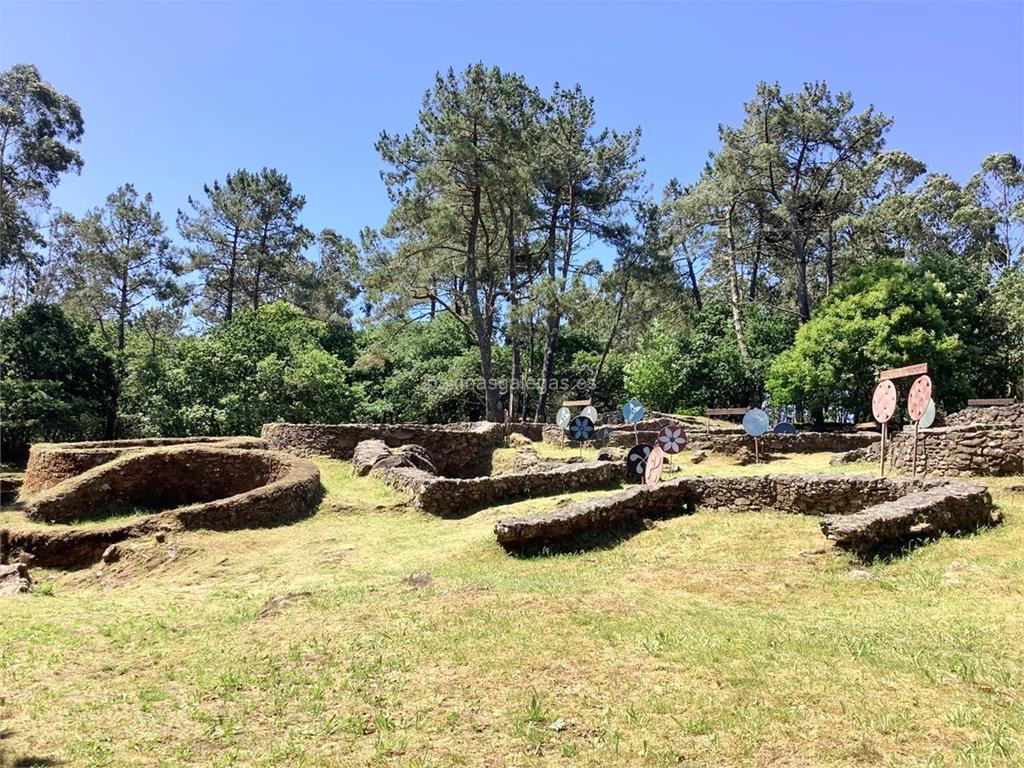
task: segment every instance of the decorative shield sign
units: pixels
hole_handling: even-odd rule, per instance
[[[681,426],[675,425],[667,425],[658,432],[657,445],[665,454],[676,454],[686,447],[687,443],[687,435]]]
[[[934,400],[930,399],[924,413],[919,420],[918,424],[920,428],[925,429],[929,428],[934,422],[936,414],[936,409]]]
[[[744,416],[742,421],[742,425],[747,434],[753,437],[760,437],[769,429],[770,421],[768,414],[760,408],[755,408],[748,411]]]
[[[571,420],[571,413],[567,407],[560,407],[556,413],[555,421],[558,426],[564,429],[567,428]]]
[[[591,406],[587,406],[581,411],[581,415],[587,417],[595,424],[599,421],[599,415],[595,407]]]
[[[922,375],[916,379],[911,386],[908,397],[908,411],[911,418],[915,421],[920,421],[931,400],[932,392],[932,381],[928,375]]]
[[[891,380],[884,380],[877,385],[874,391],[872,399],[872,412],[876,421],[881,424],[887,423],[892,417],[896,411],[897,394],[895,386]]]
[[[625,422],[629,424],[634,424],[642,420],[645,410],[641,403],[636,399],[632,399],[623,406],[622,412]]]
[[[655,446],[651,451],[647,458],[644,473],[644,480],[645,484],[651,486],[656,484],[660,478],[663,469],[665,458],[665,454],[660,446]]]
[[[652,446],[645,444],[638,444],[629,450],[626,458],[627,470],[630,477],[639,480],[643,479],[645,472],[647,460],[652,451]]]
[[[793,435],[797,434],[797,430],[794,424],[787,422],[779,422],[773,429],[774,434],[783,435]]]
[[[590,419],[585,416],[578,416],[569,423],[569,433],[572,440],[579,441],[585,441],[590,439],[594,433],[594,424]]]

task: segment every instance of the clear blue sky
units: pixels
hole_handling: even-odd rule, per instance
[[[35,62],[45,79],[80,102],[86,122],[83,174],[64,178],[52,201],[78,215],[126,180],[151,193],[172,228],[175,210],[208,182],[238,168],[277,167],[308,200],[304,222],[315,231],[329,225],[354,238],[363,225],[380,226],[389,210],[373,145],[380,130],[408,131],[434,71],[479,60],[521,73],[539,87],[578,82],[596,98],[600,122],[619,129],[641,125],[649,179],[657,192],[670,177],[693,180],[715,144],[718,122],[736,123],[758,80],[779,81],[789,90],[808,80],[825,79],[835,89],[851,90],[860,107],[870,103],[896,119],[889,143],[964,182],[991,151],[1024,152],[1024,3],[907,3],[445,4],[18,3],[0,3],[0,64]]]

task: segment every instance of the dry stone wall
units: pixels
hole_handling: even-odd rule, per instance
[[[507,549],[520,550],[543,545],[561,545],[577,537],[606,531],[644,518],[689,513],[699,507],[733,511],[753,511],[765,509],[823,517],[823,532],[838,545],[864,555],[884,542],[914,535],[934,534],[940,531],[968,530],[992,521],[992,503],[986,487],[938,480],[881,479],[864,476],[766,475],[722,478],[706,477],[681,478],[651,487],[638,486],[619,493],[569,504],[545,515],[500,520],[494,529],[498,542]],[[841,525],[836,520],[859,510],[860,517],[849,525]],[[907,503],[896,503],[906,497]]]
[[[878,432],[841,433],[837,432],[800,432],[795,435],[766,434],[761,439],[762,450],[771,453],[796,453],[843,452],[866,447],[881,439]],[[732,454],[743,448],[753,450],[752,438],[740,431],[715,427],[709,432],[699,426],[686,426],[690,449]],[[605,440],[597,440],[593,442],[597,447],[609,446],[629,449],[637,443],[655,444],[660,429],[666,425],[679,423],[672,418],[662,417],[640,421],[635,425],[619,425],[611,427]],[[568,433],[555,425],[545,425],[543,432],[543,442],[564,446],[569,445]]]
[[[946,417],[946,426],[919,430],[916,472],[935,475],[968,475],[1005,476],[1024,472],[1024,403],[1007,406],[967,408]],[[912,427],[905,427],[900,431],[892,433],[886,447],[887,462],[894,471],[907,474],[914,473],[914,431]],[[875,442],[865,450],[848,454],[847,459],[877,461],[880,457],[880,444]]]
[[[864,556],[869,556],[879,549],[914,538],[931,537],[944,532],[966,532],[1002,520],[993,516],[992,502],[987,489],[980,485],[954,482],[941,484],[872,506],[852,514],[831,514],[824,517],[821,524],[823,533],[838,546]]]
[[[308,460],[277,452],[190,445],[150,449],[125,455],[32,496],[23,505],[27,519],[61,523],[80,518],[101,517],[115,505],[170,509],[138,518],[128,523],[83,528],[61,525],[33,526],[14,525],[1,531],[8,551],[0,553],[5,559],[15,552],[30,552],[39,566],[76,567],[97,560],[108,545],[134,536],[175,528],[225,530],[283,524],[313,513],[321,496],[319,469]]]
[[[605,462],[585,462],[544,470],[465,479],[436,478],[424,483],[416,496],[415,504],[425,511],[444,517],[459,516],[491,504],[519,499],[610,487],[623,481],[624,472],[621,463]]]
[[[1004,428],[1024,428],[1024,403],[1017,403],[1012,405],[988,407],[970,407],[947,416],[944,425],[952,427],[972,424]]]
[[[352,459],[357,445],[365,440],[380,440],[390,449],[412,443],[423,447],[439,474],[454,476],[464,476],[476,473],[486,460],[490,451],[504,443],[504,432],[502,424],[485,422],[444,425],[407,424],[302,424],[272,423],[263,425],[262,436],[270,448],[304,456],[317,454],[345,460]]]
[[[880,439],[880,434],[872,432],[844,433],[820,432],[799,432],[794,435],[765,434],[761,439],[761,449],[768,453],[798,453],[843,452],[866,447]],[[744,447],[751,449],[753,445],[752,438],[746,435],[706,435],[699,433],[690,434],[690,445],[693,449],[724,453],[734,453]]]
[[[413,496],[413,505],[422,510],[443,517],[460,516],[490,504],[524,498],[608,487],[623,481],[625,473],[621,462],[602,461],[566,464],[549,468],[462,479],[441,477],[427,470],[416,457],[423,449],[413,443],[391,451],[381,440],[368,440],[360,443],[354,448],[353,465],[356,474],[373,476],[390,486]]]
[[[186,438],[149,438],[143,439],[63,443],[39,443],[31,445],[28,462],[21,491],[25,495],[39,492],[95,467],[130,453],[135,453],[149,448],[182,445],[207,445],[243,449],[267,449],[267,443],[259,438],[247,437],[190,437]]]

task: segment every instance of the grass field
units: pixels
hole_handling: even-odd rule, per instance
[[[120,563],[72,573],[34,570],[40,586],[28,595],[0,599],[0,765],[293,766],[955,766],[1024,765],[1024,495],[1004,490],[1020,477],[990,482],[1006,525],[976,535],[941,540],[893,560],[864,565],[827,548],[814,518],[768,514],[698,514],[668,520],[609,549],[532,559],[510,557],[495,545],[491,528],[499,517],[549,510],[565,496],[488,509],[461,520],[442,520],[404,509],[403,499],[371,479],[354,478],[345,462],[321,461],[326,497],[318,515],[295,525],[267,530],[173,535],[166,543],[138,542]],[[740,468],[715,459],[685,472],[829,471],[826,455],[817,455]],[[405,581],[415,571],[428,571],[433,583],[417,587]]]

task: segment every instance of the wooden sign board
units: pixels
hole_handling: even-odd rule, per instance
[[[583,407],[590,406],[592,403],[591,399],[587,399],[585,400],[569,401],[565,401],[562,403],[563,407],[572,408],[579,407]]]
[[[749,408],[745,407],[739,408],[705,408],[705,415],[709,417],[713,416],[740,415],[744,415],[748,412]]]
[[[911,376],[923,375],[928,373],[928,365],[925,363],[906,366],[899,368],[889,369],[881,371],[879,375],[879,380],[888,380]]]
[[[967,403],[969,407],[988,407],[1014,405],[1017,401],[1013,398],[979,398],[975,399],[969,399]]]

